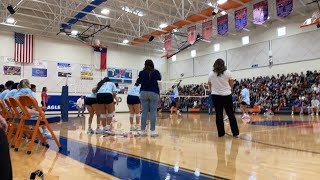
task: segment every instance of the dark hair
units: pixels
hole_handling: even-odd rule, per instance
[[[7,81],[5,84],[6,89],[7,88],[11,87],[14,83],[13,81]]]
[[[18,89],[18,87],[19,83],[15,83],[12,85],[12,89]]]
[[[31,89],[36,88],[36,85],[35,84],[31,84]]]
[[[100,81],[97,86],[97,91],[96,89],[97,93],[99,90],[105,82],[109,82],[111,80],[107,77],[106,77]]]
[[[248,85],[247,84],[243,84],[243,86],[244,88],[248,88]]]
[[[154,64],[152,60],[151,59],[147,59],[145,62],[145,67],[144,65],[143,71],[145,71],[149,73],[149,81],[151,79],[151,75],[154,70]]]
[[[137,82],[133,85],[138,86],[139,86],[139,83]]]
[[[4,91],[5,89],[5,87],[2,83],[0,86],[0,92]]]
[[[117,83],[115,83],[115,86],[118,87],[120,85]]]
[[[224,62],[223,60],[219,58],[219,59],[216,60],[213,66],[213,71],[218,74],[216,75],[219,76],[224,73],[225,70],[226,72],[226,67]]]
[[[47,88],[48,87],[43,87],[42,90],[42,92],[45,92]]]

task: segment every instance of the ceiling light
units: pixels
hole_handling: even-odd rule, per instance
[[[165,51],[165,48],[163,48],[163,51]]]
[[[101,11],[101,15],[102,14],[106,15],[110,13],[110,10],[105,8],[106,9],[102,9]]]
[[[161,28],[166,28],[168,25],[165,23],[163,23],[158,26]]]
[[[122,7],[122,10],[129,13],[136,15],[140,17],[144,16],[143,12],[139,10],[135,10],[130,8],[126,6]]]
[[[216,2],[220,5],[225,3],[229,0],[219,0]]]
[[[76,30],[72,30],[71,32],[71,36],[72,35],[76,36],[79,32]]]
[[[222,15],[226,15],[227,14],[226,11],[222,11],[221,14]]]
[[[267,19],[270,19],[270,16],[268,16]]]
[[[15,19],[11,17],[9,17],[6,19],[6,23],[10,24],[14,24],[15,23]]]
[[[176,60],[176,55],[172,56],[172,61],[175,62]]]
[[[129,40],[125,39],[123,41],[124,44],[128,44],[129,42]]]

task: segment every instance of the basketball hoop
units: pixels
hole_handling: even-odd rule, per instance
[[[300,26],[300,28],[301,28],[313,25],[317,25],[318,28],[320,28],[320,10],[315,11],[312,15],[312,17],[305,20]]]

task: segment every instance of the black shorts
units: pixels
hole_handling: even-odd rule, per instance
[[[98,93],[97,96],[97,103],[100,104],[110,104],[114,102],[113,95],[110,93]]]
[[[140,104],[140,98],[137,96],[128,95],[127,98],[127,104],[130,105]]]
[[[246,102],[242,101],[241,104],[242,105],[248,105]]]
[[[94,104],[97,104],[97,99],[96,98],[86,97],[84,101],[85,103],[85,105],[89,105],[90,106]]]

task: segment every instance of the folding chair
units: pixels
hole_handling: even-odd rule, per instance
[[[19,97],[19,100],[15,98],[14,97],[9,99],[13,107],[17,108],[19,107],[21,111],[21,119],[19,123],[18,130],[17,134],[18,134],[17,138],[15,141],[15,151],[18,151],[23,133],[23,129],[22,129],[25,125],[30,126],[34,126],[31,140],[28,146],[28,149],[27,154],[31,154],[32,150],[36,136],[37,134],[42,143],[48,147],[46,141],[43,137],[39,130],[39,126],[44,126],[48,129],[52,136],[55,142],[59,148],[59,150],[62,150],[61,145],[52,130],[50,125],[48,124],[59,123],[60,121],[60,116],[48,116],[46,117],[44,113],[38,105],[36,101],[32,96],[28,95],[24,95]],[[30,107],[31,105],[35,110],[39,112],[39,115],[35,116],[31,116],[29,112],[26,107]]]
[[[0,100],[0,107],[1,111],[0,113],[2,117],[6,119],[9,127],[8,130],[8,132],[6,132],[7,134],[8,141],[10,141],[13,130],[13,126],[11,122],[12,122],[12,118],[13,118],[11,113],[8,110],[2,100]]]

